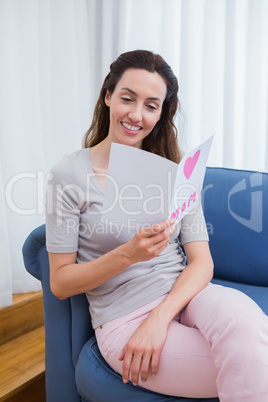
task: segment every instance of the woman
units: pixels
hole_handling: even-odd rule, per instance
[[[92,124],[84,139],[84,149],[67,156],[53,168],[53,179],[48,187],[47,240],[51,273],[51,288],[54,294],[61,299],[85,292],[89,301],[92,323],[101,353],[113,369],[122,374],[122,379],[161,393],[177,396],[204,398],[219,396],[221,401],[266,401],[268,393],[268,319],[254,302],[240,291],[209,284],[214,272],[203,215],[200,206],[183,218],[182,224],[176,232],[171,219],[139,230],[132,236],[126,228],[116,237],[110,227],[101,220],[111,142],[119,143],[149,151],[178,163],[180,156],[173,119],[178,107],[178,87],[177,80],[167,63],[159,56],[147,51],[134,51],[123,54],[111,65],[110,72],[105,79],[95,110]],[[191,231],[198,223],[200,231]]]

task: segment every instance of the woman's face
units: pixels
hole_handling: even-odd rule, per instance
[[[161,76],[157,72],[152,73],[142,69],[127,69],[118,82],[113,93],[106,92],[105,103],[110,109],[110,124],[108,136],[111,142],[115,142],[140,148],[142,145],[142,141],[152,130],[161,117],[162,106],[166,95],[167,88],[165,82]]]

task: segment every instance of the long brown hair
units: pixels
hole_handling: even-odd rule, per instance
[[[159,155],[177,163],[181,160],[181,154],[177,140],[177,129],[174,123],[174,118],[178,109],[180,106],[178,98],[178,82],[176,77],[170,67],[161,56],[152,52],[144,50],[136,50],[121,54],[110,66],[110,72],[106,77],[102,86],[98,100],[95,107],[92,123],[89,129],[84,136],[83,144],[84,148],[92,147],[98,144],[108,135],[110,122],[109,113],[109,108],[104,101],[107,90],[112,94],[119,80],[127,69],[143,69],[152,72],[156,72],[165,80],[167,87],[166,97],[163,103],[161,117],[149,135],[143,139],[142,145],[142,149]]]

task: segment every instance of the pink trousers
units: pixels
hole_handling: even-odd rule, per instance
[[[268,402],[268,318],[254,301],[241,292],[230,288],[211,284],[193,298],[185,308],[170,324],[167,338],[161,353],[158,372],[155,377],[149,377],[146,383],[138,382],[143,387],[163,394],[185,397],[200,398],[219,397],[221,402]],[[122,362],[118,361],[118,357],[131,336],[154,307],[158,305],[167,295],[165,295],[122,317],[111,321],[96,329],[96,336],[99,348],[104,358],[115,371],[122,374]]]

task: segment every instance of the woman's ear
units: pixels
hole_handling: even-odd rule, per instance
[[[111,95],[109,91],[107,89],[104,100],[106,105],[109,107],[110,107],[110,103]]]

